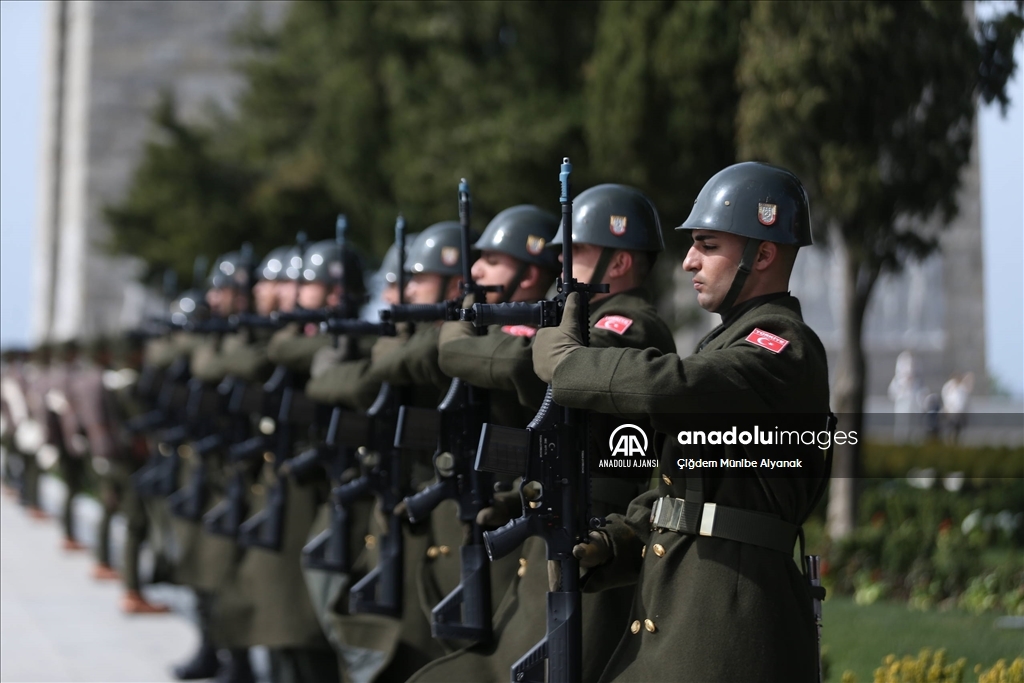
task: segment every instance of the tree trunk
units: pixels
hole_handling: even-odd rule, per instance
[[[866,361],[863,349],[863,326],[865,310],[879,273],[878,267],[869,263],[861,256],[845,248],[843,258],[844,297],[842,334],[843,342],[833,389],[833,408],[839,419],[839,429],[857,432],[857,444],[835,445],[827,515],[828,534],[835,540],[851,533],[855,524],[857,489],[857,478],[860,473],[860,451],[863,440],[863,417],[866,377]]]

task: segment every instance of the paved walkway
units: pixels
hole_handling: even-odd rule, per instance
[[[11,496],[5,492],[0,500],[0,682],[29,681],[170,681],[169,666],[189,656],[197,646],[197,632],[186,616],[190,608],[187,592],[171,587],[147,590],[147,595],[175,606],[175,614],[130,616],[119,612],[118,603],[123,589],[120,581],[96,582],[88,576],[95,561],[90,551],[68,553],[60,550],[61,534],[58,520],[32,520]],[[84,541],[89,542],[100,510],[96,501],[81,495],[76,501],[76,521]],[[63,484],[49,476],[42,481],[43,506],[51,513],[56,513],[63,498]],[[115,549],[123,535],[123,520],[114,527]]]

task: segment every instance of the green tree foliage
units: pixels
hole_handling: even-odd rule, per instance
[[[659,208],[667,229],[684,221],[700,188],[714,173],[735,161],[734,124],[739,93],[735,74],[739,51],[740,28],[750,11],[749,2],[610,2],[602,3],[593,55],[587,69],[584,122],[591,163],[589,171],[595,181],[629,183],[645,190]]]
[[[244,201],[252,181],[252,175],[239,165],[226,160],[216,152],[214,135],[209,131],[185,124],[177,117],[173,98],[165,95],[154,111],[155,139],[148,144],[130,190],[122,203],[106,209],[106,217],[112,228],[111,246],[114,250],[140,257],[147,263],[151,274],[173,268],[181,282],[190,282],[194,257],[200,254],[217,254],[234,249],[252,236],[245,213],[236,209]]]
[[[646,189],[662,209],[668,226],[683,220],[699,187],[714,171],[734,160],[732,124],[738,97],[734,76],[740,23],[748,11],[747,3],[504,2],[294,2],[282,26],[268,31],[255,21],[238,36],[247,56],[238,65],[246,84],[235,112],[203,127],[176,126],[205,141],[203,163],[238,169],[236,185],[229,194],[210,187],[211,200],[220,195],[221,207],[201,223],[188,223],[181,229],[198,233],[179,243],[150,248],[142,231],[135,231],[142,241],[121,238],[143,217],[169,210],[143,198],[192,181],[160,170],[188,149],[166,134],[149,147],[129,197],[109,213],[119,249],[145,257],[156,269],[165,264],[171,250],[183,264],[197,248],[213,253],[225,246],[219,235],[240,239],[232,224],[243,223],[258,252],[291,240],[299,229],[316,239],[330,237],[337,212],[348,214],[352,240],[379,256],[389,244],[394,217],[402,210],[413,230],[456,215],[456,181],[468,177],[473,188],[475,225],[479,228],[499,210],[520,202],[556,208],[558,163],[566,154],[574,160],[578,190],[600,182],[631,182]]]
[[[863,410],[866,362],[862,346],[863,317],[880,272],[897,270],[909,258],[922,256],[937,248],[937,235],[928,231],[926,220],[935,216],[943,226],[955,215],[961,169],[968,163],[973,140],[976,95],[981,89],[987,98],[998,98],[1012,69],[1012,40],[1006,43],[1005,31],[995,31],[1003,43],[982,56],[994,43],[972,29],[960,3],[930,2],[761,2],[754,5],[743,38],[739,70],[741,94],[736,135],[741,157],[768,160],[794,170],[808,187],[817,232],[842,248],[845,296],[842,326],[845,337],[832,396],[835,411],[860,417]],[[837,447],[834,474],[839,475],[830,498],[830,526],[836,536],[852,529],[854,495],[846,490],[857,471],[858,446]],[[1003,65],[1001,71],[990,68],[996,55]]]

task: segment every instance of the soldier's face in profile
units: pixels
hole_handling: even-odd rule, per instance
[[[274,282],[269,280],[260,280],[254,285],[253,290],[256,311],[259,316],[266,316],[273,312],[275,308],[277,299]]]
[[[298,299],[299,283],[293,280],[283,280],[275,283],[278,310],[285,312],[290,312],[294,310]]]
[[[589,283],[594,273],[603,248],[594,245],[573,243],[572,248],[572,274],[573,278],[582,283]],[[559,257],[559,262],[563,260],[560,252]]]
[[[305,309],[315,309],[323,307],[326,303],[327,295],[327,288],[324,283],[316,282],[305,282],[300,285],[298,293],[298,304]]]
[[[494,251],[483,251],[480,256],[473,265],[471,273],[476,283],[483,286],[489,286],[498,285],[503,286],[508,290],[512,284],[512,280],[516,277],[521,262],[510,255]],[[499,292],[487,292],[487,303],[497,303],[503,300],[503,294]],[[512,299],[515,300],[515,293]]]
[[[698,304],[704,309],[712,312],[716,311],[728,293],[736,273],[741,258],[745,239],[729,233],[706,230],[694,230],[692,233],[693,243],[682,264],[683,269],[692,275],[694,288],[697,293]]]
[[[382,299],[385,305],[394,305],[399,303],[399,295],[397,283],[387,283],[382,292]]]
[[[405,296],[407,303],[416,304],[431,304],[441,301],[441,294],[440,290],[442,283],[442,276],[431,273],[417,273],[412,276],[406,286]]]
[[[232,314],[234,301],[233,291],[229,288],[215,288],[207,291],[206,298],[208,304],[213,314],[220,317],[226,317]]]

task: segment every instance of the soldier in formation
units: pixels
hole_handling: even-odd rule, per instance
[[[363,258],[345,239],[343,219],[334,240],[275,248],[258,265],[248,247],[219,257],[202,289],[181,294],[170,313],[130,337],[4,354],[0,397],[5,486],[36,511],[38,470],[58,466],[69,489],[64,512],[65,549],[81,547],[71,505],[88,471],[95,477],[104,512],[97,537],[96,579],[124,578],[126,613],[166,612],[143,598],[138,556],[145,542],[158,557],[153,581],[171,581],[195,590],[201,647],[173,672],[181,680],[253,681],[250,648],[268,648],[272,681],[479,681],[818,680],[814,584],[793,560],[793,548],[827,481],[829,461],[817,447],[795,446],[784,455],[806,463],[797,478],[681,471],[678,461],[751,457],[758,445],[692,445],[681,438],[694,419],[797,414],[831,429],[825,352],[787,289],[797,250],[811,243],[808,199],[796,176],[767,164],[746,163],[726,168],[708,181],[679,230],[693,242],[681,267],[692,275],[699,306],[723,319],[690,356],[678,355],[670,329],[657,314],[652,269],[666,242],[657,208],[639,189],[601,184],[571,198],[568,164],[563,165],[563,217],[524,204],[501,211],[478,237],[471,233],[468,186],[460,185],[460,221],[442,221],[406,238],[403,221],[376,277],[386,309],[368,310]],[[629,429],[655,459],[613,475],[598,475],[594,464],[622,458],[615,437]],[[116,562],[110,547],[110,521],[119,511],[129,522],[124,557]]]

